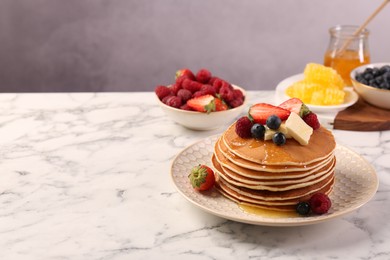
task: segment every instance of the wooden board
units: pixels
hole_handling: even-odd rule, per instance
[[[350,107],[338,113],[334,121],[334,129],[346,130],[361,131],[375,131],[390,130],[390,110],[381,109],[377,107],[371,105],[361,99],[357,103]]]

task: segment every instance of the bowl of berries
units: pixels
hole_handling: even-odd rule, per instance
[[[369,64],[358,67],[353,70],[350,75],[354,88],[359,95],[361,97],[367,102],[375,106],[386,109],[390,109],[390,63],[372,63],[374,64]]]
[[[155,88],[155,93],[158,99],[158,103],[167,116],[177,123],[187,128],[194,130],[212,130],[232,122],[238,117],[245,107],[247,99],[245,90],[238,86],[234,85],[223,79],[213,75],[206,69],[200,69],[195,75],[190,69],[181,69],[176,72],[175,81],[169,85],[160,85]]]

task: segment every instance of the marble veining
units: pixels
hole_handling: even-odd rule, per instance
[[[157,105],[154,94],[150,92],[128,93],[0,94],[0,259],[105,259],[109,260],[126,259],[390,259],[390,253],[390,131],[374,132],[333,131],[337,142],[359,153],[375,167],[380,181],[379,190],[373,199],[363,207],[343,217],[315,225],[283,228],[258,226],[229,221],[205,212],[191,204],[177,192],[170,178],[170,169],[173,158],[185,147],[200,139],[221,132],[223,128],[204,132],[185,129],[168,119]],[[254,92],[249,94],[250,103],[262,101],[273,102],[274,91]]]

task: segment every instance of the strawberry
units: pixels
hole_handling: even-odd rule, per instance
[[[205,165],[199,165],[193,168],[192,168],[191,172],[188,177],[192,186],[195,190],[202,191],[208,190],[212,188],[214,186],[215,182],[215,178],[213,170],[209,167]]]
[[[192,80],[196,80],[195,76],[192,71],[186,68],[185,69],[181,69],[177,71],[176,70],[175,76],[175,80],[179,78],[180,76],[184,76]]]
[[[222,105],[217,101],[215,100],[220,100],[209,94],[208,94],[193,98],[187,101],[187,105],[196,111],[209,113],[212,112],[217,111],[217,105],[219,109],[223,109],[221,107]]]
[[[215,105],[215,111],[223,111],[228,109],[228,106],[220,99],[216,98],[214,99]]]
[[[287,119],[291,112],[290,111],[283,108],[264,103],[259,103],[250,107],[249,111],[249,115],[252,120],[256,123],[262,124],[266,124],[266,121],[268,117],[272,115],[276,115],[283,121]]]
[[[309,109],[300,99],[296,98],[290,98],[279,105],[279,107],[280,107],[300,115],[300,117],[304,117],[306,115],[311,111]]]

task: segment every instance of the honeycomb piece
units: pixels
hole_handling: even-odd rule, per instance
[[[319,64],[315,63],[308,63],[305,68],[304,71],[305,80],[312,83],[317,83],[326,86],[332,85],[336,86],[339,90],[343,90],[344,86],[344,82],[342,78],[337,72],[337,71],[332,68]]]

